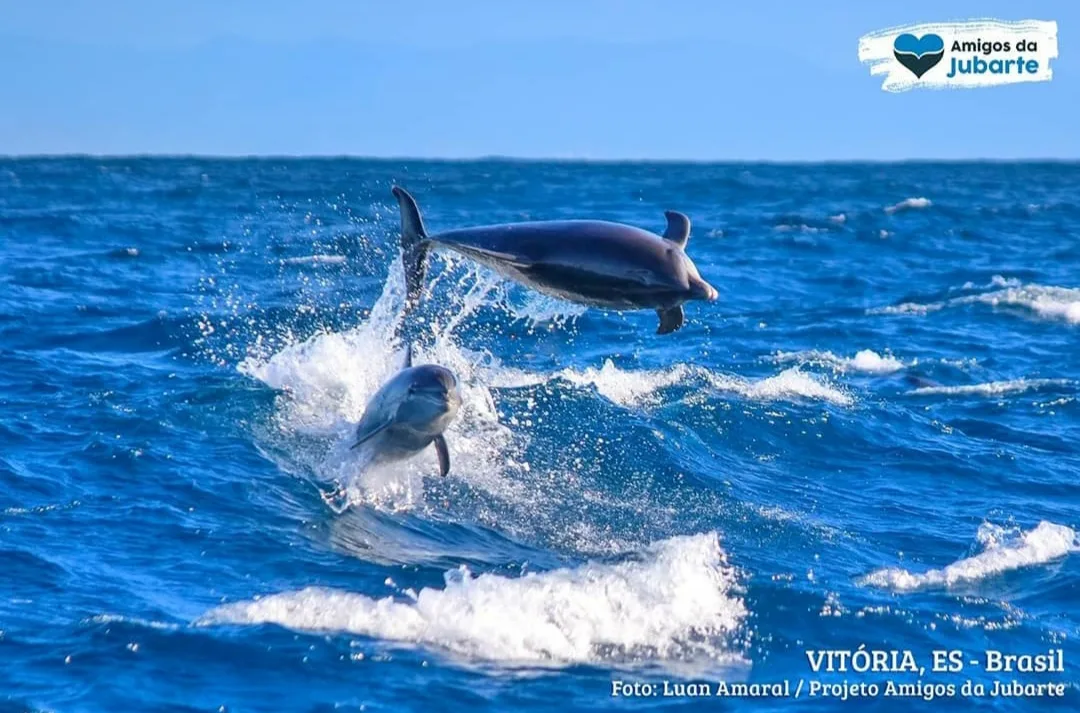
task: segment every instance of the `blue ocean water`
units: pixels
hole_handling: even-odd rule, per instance
[[[1080,164],[793,165],[56,158],[0,160],[0,688],[7,709],[64,711],[679,710],[861,709],[866,700],[666,697],[612,698],[612,682],[879,683],[953,684],[957,693],[934,703],[991,710],[1077,709],[1080,637]],[[393,182],[416,194],[431,230],[514,220],[596,216],[661,231],[664,209],[680,209],[694,220],[688,251],[721,300],[688,304],[685,329],[660,337],[654,313],[586,311],[529,293],[451,255],[434,257],[416,360],[451,366],[462,380],[465,405],[448,435],[454,471],[440,480],[433,453],[379,472],[358,473],[347,445],[367,398],[398,365],[402,346],[394,341],[402,299]],[[968,663],[962,672],[930,672],[933,650],[962,650],[968,662],[990,649],[1019,655],[1062,649],[1064,673],[999,674]],[[813,672],[805,651],[910,650],[926,673]],[[964,697],[961,684],[1067,682],[1066,698]],[[319,496],[336,482],[348,487],[352,508],[335,515]],[[924,699],[881,696],[872,709],[901,710]]]

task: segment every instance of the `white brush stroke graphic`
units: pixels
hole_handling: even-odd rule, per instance
[[[1050,81],[1052,77],[1051,60],[1058,57],[1057,22],[1035,20],[1005,21],[990,19],[974,19],[964,21],[900,26],[870,33],[860,38],[858,52],[859,61],[870,66],[871,75],[886,74],[882,89],[891,92],[899,92],[917,88],[973,88],[1017,83]],[[894,42],[902,33],[921,38],[928,34],[938,34],[944,42],[944,55],[940,61],[919,78],[894,57]],[[990,73],[989,65],[984,73],[962,73],[954,69],[954,62],[963,66],[975,57],[988,64],[993,60],[1007,61],[1020,59],[1038,62],[1038,70],[1031,72]],[[1009,51],[992,51],[988,54],[975,51],[953,51],[954,42],[979,42],[988,43],[1009,43]],[[1037,51],[1016,51],[1017,42],[1037,42]]]

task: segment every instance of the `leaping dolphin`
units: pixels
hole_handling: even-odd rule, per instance
[[[450,456],[443,433],[455,417],[461,403],[456,376],[449,369],[435,364],[412,365],[412,345],[407,348],[403,369],[380,387],[369,401],[356,430],[356,441],[352,448],[366,448],[370,465],[408,459],[433,443],[438,457],[441,476],[446,476],[450,469]]]
[[[718,292],[702,278],[685,250],[690,230],[690,219],[677,211],[666,211],[667,227],[662,237],[637,227],[612,222],[587,220],[524,222],[459,229],[428,235],[416,201],[406,190],[395,185],[392,190],[399,203],[401,215],[401,241],[409,307],[417,305],[423,288],[428,252],[433,246],[453,250],[493,269],[504,276],[550,296],[590,306],[616,310],[655,309],[660,319],[658,335],[677,331],[684,323],[683,303],[689,300],[716,300]]]

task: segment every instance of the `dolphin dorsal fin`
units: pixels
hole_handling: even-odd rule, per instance
[[[665,211],[665,216],[667,220],[667,227],[663,237],[675,243],[681,248],[685,249],[690,233],[690,219],[685,214],[675,211]]]
[[[413,364],[413,353],[412,342],[406,344],[405,354],[403,358],[402,369],[410,368]]]

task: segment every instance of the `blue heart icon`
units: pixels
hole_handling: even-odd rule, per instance
[[[898,35],[894,41],[894,55],[898,61],[919,78],[933,67],[940,62],[944,54],[944,41],[939,35],[931,33],[925,34],[920,38],[908,33]]]
[[[898,36],[894,42],[894,50],[899,53],[913,54],[917,59],[927,54],[941,52],[944,50],[944,43],[941,37],[936,34],[927,34],[919,38],[911,34],[906,33]]]

